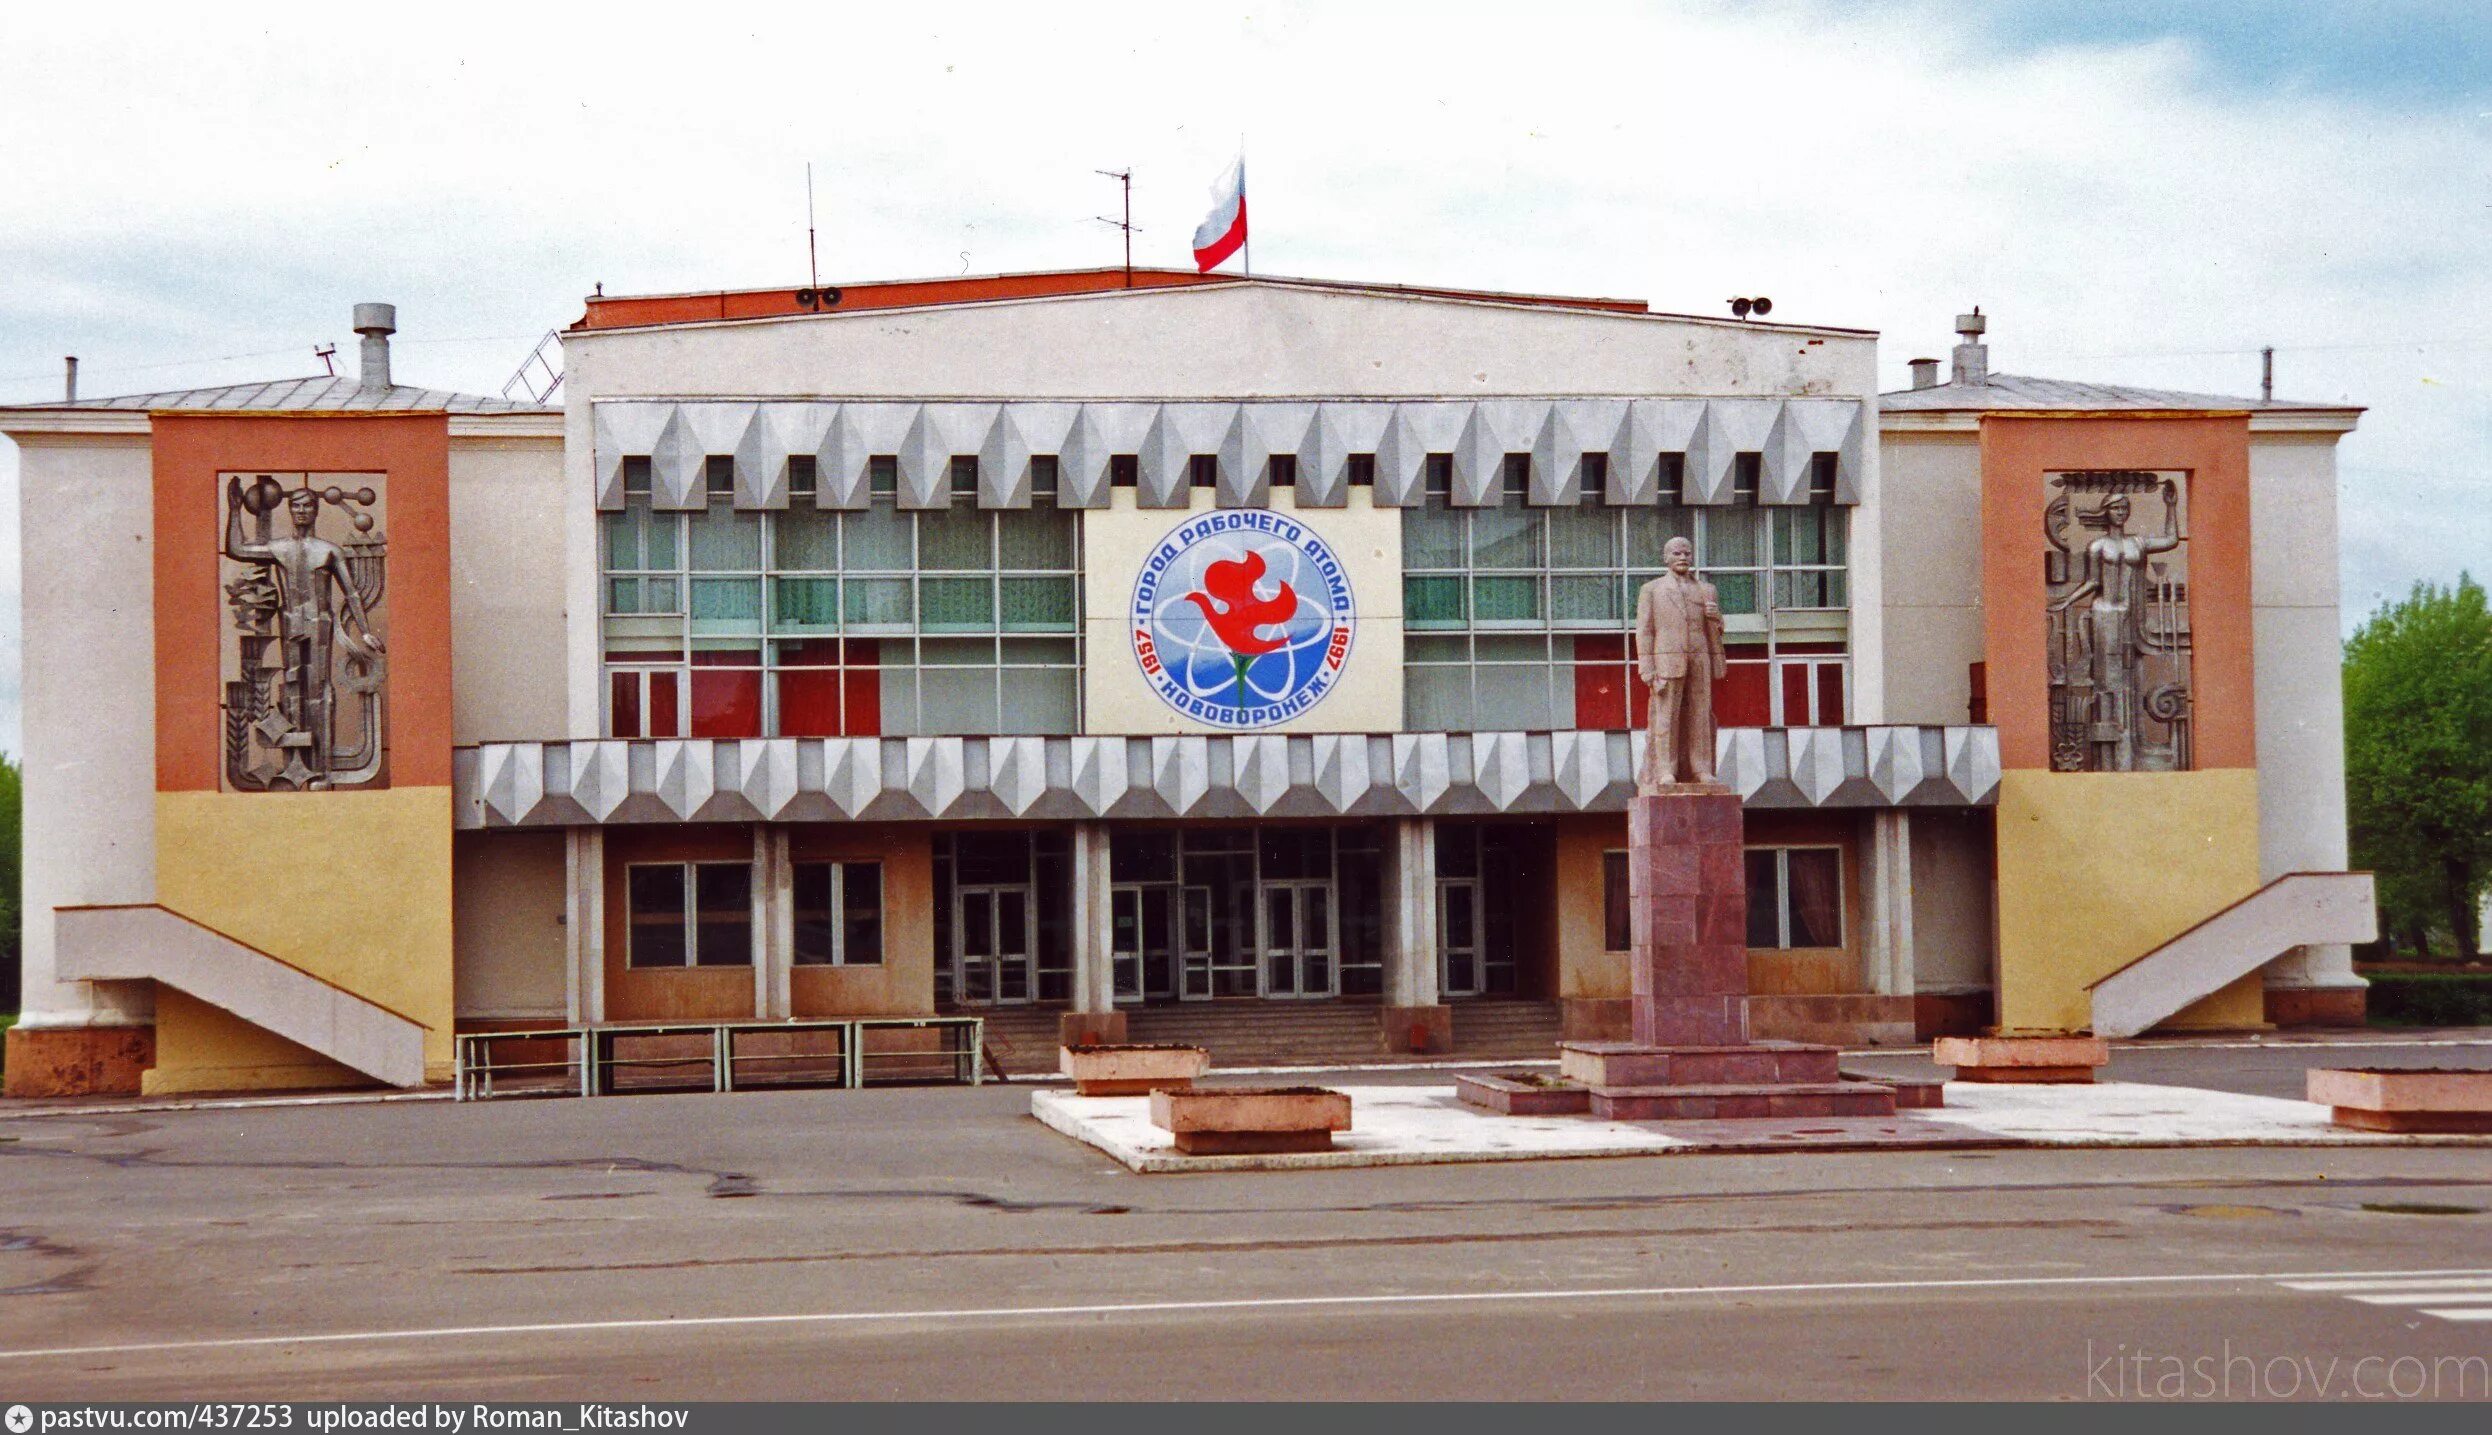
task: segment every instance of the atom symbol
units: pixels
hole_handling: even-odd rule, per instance
[[[1311,595],[1325,592],[1324,578],[1311,570],[1304,552],[1288,544],[1237,545],[1235,553],[1221,551],[1231,545],[1204,542],[1187,555],[1183,578],[1174,573],[1151,611],[1150,624],[1162,662],[1177,686],[1190,697],[1237,706],[1283,701],[1315,675],[1333,632],[1333,615]],[[1285,639],[1279,648],[1246,661],[1242,695],[1237,658],[1187,595],[1199,587],[1202,571],[1210,562],[1244,557],[1248,550],[1262,555],[1268,571],[1253,589],[1257,599],[1276,599],[1285,586],[1298,598],[1296,612],[1279,624]]]

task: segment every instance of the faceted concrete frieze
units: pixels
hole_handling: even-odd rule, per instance
[[[1104,817],[1122,801],[1128,792],[1126,737],[1074,737],[1056,740],[1068,746],[1071,794],[1087,816]]]
[[[1623,731],[1517,733],[1251,734],[1232,737],[1156,736],[597,740],[486,744],[458,751],[454,765],[456,819],[461,828],[738,821],[1035,819],[1072,821],[1220,817],[1325,818],[1471,813],[1548,814],[1625,811],[1645,735]],[[1994,805],[1998,783],[1996,735],[1990,728],[1724,729],[1716,741],[1718,777],[1752,809],[1847,809]]]
[[[1454,456],[1453,502],[1464,507],[1500,505],[1504,456],[1528,452],[1534,461],[1527,503],[1567,506],[1580,498],[1584,452],[1608,455],[1607,501],[1646,505],[1660,500],[1663,457],[1682,454],[1683,500],[1700,504],[1730,503],[1737,454],[1762,455],[1760,502],[1803,503],[1815,454],[1836,455],[1835,502],[1856,503],[1871,427],[1865,402],[1855,397],[1551,398],[1199,401],[1140,400],[992,402],[881,400],[613,400],[593,404],[592,439],[599,508],[622,508],[624,460],[648,458],[656,507],[687,510],[707,504],[707,459],[733,459],[737,508],[784,508],[790,458],[810,454],[817,464],[819,507],[864,507],[870,459],[879,455],[897,460],[900,507],[925,510],[950,504],[950,458],[973,453],[981,461],[976,503],[989,509],[1027,506],[1031,455],[1054,454],[1059,461],[1059,504],[1079,508],[1105,506],[1115,456],[1137,459],[1137,500],[1143,507],[1184,507],[1195,455],[1214,456],[1220,506],[1268,506],[1270,457],[1295,455],[1297,507],[1339,506],[1345,499],[1350,456],[1372,455],[1376,503],[1404,507],[1419,502],[1428,454]]]

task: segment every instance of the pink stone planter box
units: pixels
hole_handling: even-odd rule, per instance
[[[2108,1063],[2108,1043],[2099,1037],[2051,1035],[1995,1035],[1976,1037],[1940,1037],[1933,1044],[1933,1061],[1956,1068],[1956,1079],[1974,1082],[2011,1083],[2086,1083],[2094,1080],[2094,1069]]]
[[[1209,1068],[1208,1054],[1203,1048],[1187,1046],[1118,1044],[1060,1048],[1060,1072],[1075,1081],[1077,1093],[1083,1096],[1141,1095],[1158,1090],[1187,1088]]]
[[[1457,1096],[1463,1103],[1504,1115],[1519,1116],[1579,1115],[1590,1112],[1591,1091],[1573,1082],[1522,1080],[1510,1075],[1460,1073],[1455,1078]]]
[[[2492,1071],[2453,1069],[2372,1069],[2313,1069],[2307,1072],[2306,1096],[2313,1103],[2330,1106],[2335,1124],[2357,1129],[2407,1133],[2492,1133]]]
[[[1162,1089],[1151,1092],[1151,1123],[1174,1134],[1177,1150],[1187,1154],[1253,1154],[1331,1150],[1333,1132],[1351,1128],[1351,1101],[1345,1093],[1312,1087],[1270,1088],[1210,1088],[1187,1090]]]

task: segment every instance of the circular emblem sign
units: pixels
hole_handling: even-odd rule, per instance
[[[1332,550],[1308,528],[1281,514],[1258,510],[1224,510],[1193,517],[1176,528],[1144,557],[1129,610],[1131,641],[1145,678],[1165,702],[1190,718],[1226,729],[1247,730],[1276,724],[1309,711],[1337,686],[1351,646],[1356,617],[1348,574]]]

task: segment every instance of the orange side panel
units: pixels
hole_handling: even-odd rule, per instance
[[[2196,766],[2202,769],[2247,769],[2256,766],[2250,572],[2251,547],[2246,415],[1992,415],[1981,420],[1985,668],[1984,698],[1999,735],[2002,765],[2011,769],[2049,769],[2049,747],[2044,517],[2048,474],[2078,470],[2187,471]]]
[[[387,701],[390,783],[399,787],[447,786],[451,779],[451,664],[447,462],[448,427],[446,414],[215,414],[167,412],[151,416],[153,439],[157,782],[159,791],[217,790],[220,786],[222,593],[219,580],[224,472],[378,472],[387,474],[389,649]]]

